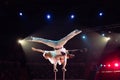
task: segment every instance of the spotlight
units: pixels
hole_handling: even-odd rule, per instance
[[[110,37],[106,37],[106,39],[108,42],[111,38]]]
[[[106,67],[106,65],[102,65],[105,67]]]
[[[21,12],[18,14],[21,16],[23,16],[23,13]]]
[[[86,36],[84,35],[81,37],[84,39],[86,39]]]
[[[51,19],[51,15],[49,14],[47,14],[46,17],[48,20]]]
[[[112,38],[109,37],[103,37],[103,41],[107,42]]]
[[[76,13],[75,12],[72,12],[68,13],[67,19],[71,22],[75,21],[76,15]]]
[[[70,18],[73,19],[75,18],[75,15],[71,14],[73,15],[70,15]]]
[[[49,23],[53,22],[53,19],[54,17],[52,13],[45,13],[45,14],[44,18],[47,23],[48,23],[51,22]]]
[[[104,65],[100,64],[100,68],[101,67]]]
[[[103,38],[105,35],[106,34],[102,34]]]
[[[117,63],[115,63],[114,66],[117,67],[120,65]]]
[[[25,41],[20,39],[19,38],[18,43],[23,44],[24,42]]]
[[[108,64],[108,68],[109,67],[112,65]]]
[[[101,12],[100,11],[99,16],[103,16],[103,13]]]

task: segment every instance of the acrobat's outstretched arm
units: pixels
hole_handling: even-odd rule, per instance
[[[84,53],[88,51],[88,49],[86,48],[82,48],[84,49],[78,49],[68,50],[69,53],[74,52],[79,52]]]
[[[82,32],[81,30],[76,29],[63,38],[59,40],[58,45],[59,46],[63,46],[72,38]]]
[[[32,50],[37,52],[44,53],[45,51],[41,49],[37,49],[33,47],[32,46]]]
[[[32,50],[40,53],[43,53],[43,57],[46,59],[51,58],[53,56],[51,54],[53,53],[51,51],[39,49],[32,47]]]

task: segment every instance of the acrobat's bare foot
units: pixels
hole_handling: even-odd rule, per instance
[[[62,67],[62,71],[67,71],[67,69],[63,68]]]
[[[54,69],[54,72],[58,72],[58,69]]]
[[[77,34],[81,33],[83,31],[76,29],[73,31]]]
[[[29,41],[31,42],[32,41],[34,37],[31,36],[29,37],[26,39],[24,40]]]

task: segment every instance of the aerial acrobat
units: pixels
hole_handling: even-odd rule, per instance
[[[79,34],[83,31],[76,29],[70,33],[66,36],[59,40],[55,41],[56,40],[52,40],[41,38],[35,37],[31,37],[31,40],[28,40],[28,41],[40,43],[44,44],[50,47],[54,48],[54,50],[52,51],[45,50],[39,49],[35,49],[37,48],[32,47],[32,50],[35,51],[43,53],[43,57],[46,59],[48,59],[51,63],[51,65],[52,63],[54,67],[54,71],[57,72],[58,71],[57,66],[57,64],[61,65],[62,64],[63,65],[62,69],[65,71],[66,71],[66,67],[65,69],[67,63],[67,59],[68,59],[74,56],[75,55],[69,54],[69,50],[66,50],[64,47],[64,46],[70,39]]]

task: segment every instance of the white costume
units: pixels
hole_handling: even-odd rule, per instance
[[[44,58],[49,60],[52,65],[53,63],[54,67],[54,71],[58,71],[56,67],[57,67],[57,64],[62,65],[63,65],[63,68],[62,69],[66,71],[65,67],[67,63],[67,59],[72,58],[70,57],[74,57],[74,55],[73,54],[69,54],[68,51],[69,50],[67,50],[64,48],[63,48],[59,50],[50,51],[44,50],[33,48],[31,49],[34,51],[35,51],[43,53],[43,56]],[[56,53],[57,53],[57,54],[56,55]]]
[[[34,37],[30,37],[33,39],[31,40],[27,40],[30,41],[35,42],[42,43],[49,46],[50,47],[54,48],[54,51],[44,51],[44,52],[40,49],[37,49],[33,48],[33,50],[44,53],[43,56],[45,57],[46,56],[44,55],[49,53],[50,54],[49,58],[47,58],[54,66],[54,71],[58,71],[57,70],[56,66],[57,68],[57,63],[61,65],[62,64],[63,64],[63,68],[62,69],[66,71],[65,67],[67,63],[67,56],[68,52],[64,47],[64,46],[67,42],[68,41],[75,36],[82,32],[83,31],[81,31],[77,29],[75,29],[75,30],[68,34],[68,35],[61,39],[56,41],[52,40],[50,40],[42,38]],[[65,62],[63,63],[61,63],[60,59],[61,59]]]

